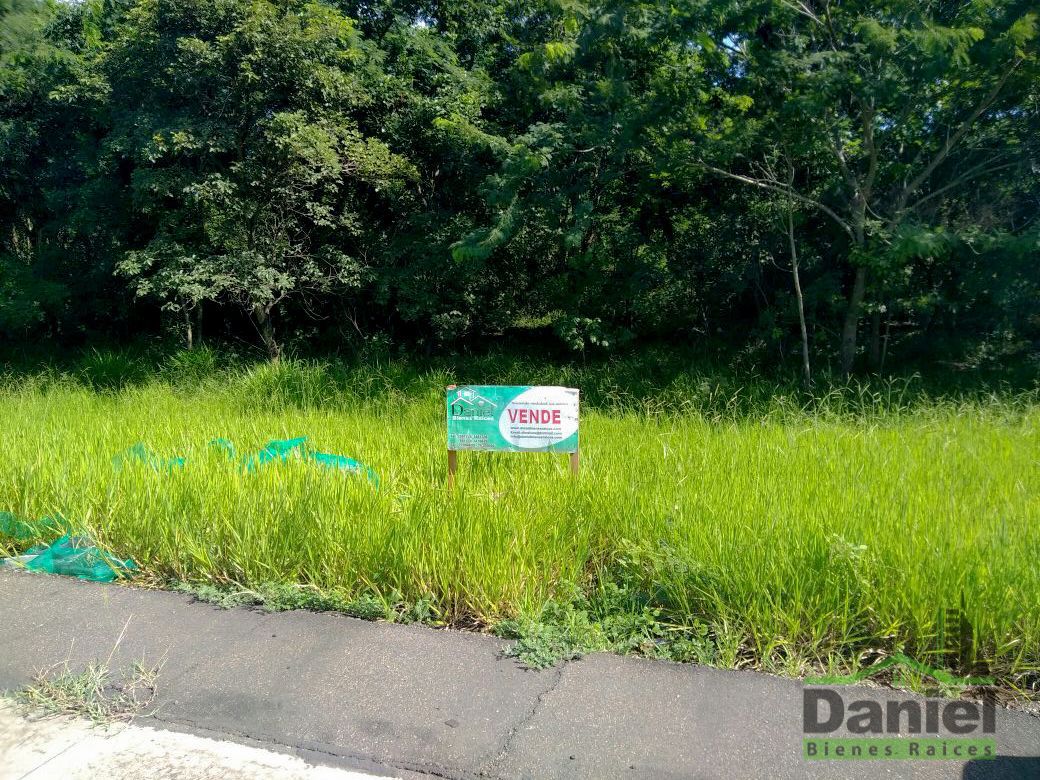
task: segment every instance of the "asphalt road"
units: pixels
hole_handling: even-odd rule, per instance
[[[501,654],[506,642],[461,632],[362,621],[337,615],[296,612],[270,614],[248,609],[222,610],[178,594],[83,582],[61,577],[0,570],[0,691],[25,687],[34,671],[69,659],[73,666],[108,657],[121,633],[125,634],[111,658],[113,668],[163,661],[155,713],[138,720],[142,725],[198,734],[286,752],[312,763],[400,777],[430,775],[451,778],[918,778],[929,779],[1040,778],[1040,718],[998,708],[995,723],[996,760],[810,761],[803,758],[803,683],[767,675],[597,654],[544,671],[528,671]],[[885,689],[844,687],[843,699],[902,702],[914,697]],[[842,727],[833,737],[850,736]]]

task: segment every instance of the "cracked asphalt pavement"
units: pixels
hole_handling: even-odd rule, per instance
[[[763,674],[596,654],[543,671],[526,670],[502,653],[507,643],[490,637],[454,631],[362,621],[339,615],[303,612],[267,613],[245,608],[222,610],[179,594],[0,570],[0,691],[24,688],[35,671],[68,659],[73,666],[108,657],[125,626],[126,631],[112,658],[112,668],[164,660],[154,712],[137,719],[138,725],[189,733],[287,752],[310,763],[396,777],[497,778],[965,778],[1040,778],[1040,718],[1000,708],[996,714],[996,760],[888,761],[806,761],[802,756],[802,682]],[[856,696],[881,702],[907,698],[905,694],[877,688],[861,688]]]

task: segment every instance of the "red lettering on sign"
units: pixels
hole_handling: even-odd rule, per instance
[[[524,408],[512,409],[507,410],[510,423],[531,424],[553,424],[558,425],[562,424],[561,413],[559,409],[547,410],[549,409],[530,409]]]

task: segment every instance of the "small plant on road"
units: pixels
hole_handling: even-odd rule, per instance
[[[146,710],[154,700],[157,692],[157,679],[165,659],[153,667],[137,661],[121,673],[112,669],[112,660],[125,635],[130,623],[128,619],[107,658],[103,661],[96,660],[87,664],[81,671],[74,671],[70,658],[52,666],[37,671],[29,685],[16,694],[16,699],[28,710],[50,715],[65,715],[87,717],[97,726],[120,720],[127,721]]]
[[[81,671],[75,672],[67,659],[56,666],[39,671],[28,686],[17,693],[17,698],[27,709],[49,715],[74,715],[88,718],[96,724],[106,724],[113,721],[129,720],[147,709],[154,700],[157,688],[156,684],[160,666],[150,667],[137,662],[124,674],[113,673],[106,663],[92,662]]]

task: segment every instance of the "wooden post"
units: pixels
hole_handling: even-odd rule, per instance
[[[448,449],[447,454],[448,471],[447,484],[449,491],[454,489],[455,479],[455,475],[457,468],[457,451]],[[445,390],[450,391],[456,389],[457,385],[453,384],[447,386]]]
[[[570,464],[570,469],[572,477],[577,477],[579,472],[580,462],[580,455],[578,450],[573,451],[569,456]]]
[[[447,485],[449,490],[453,490],[455,482],[455,475],[457,468],[457,450],[447,450],[448,460],[448,474]]]

